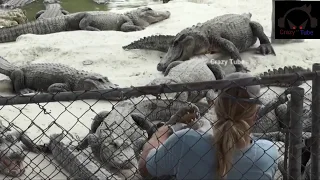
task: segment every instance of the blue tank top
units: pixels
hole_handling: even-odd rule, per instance
[[[216,151],[212,141],[212,137],[207,134],[202,134],[192,129],[185,129],[174,133],[160,146],[156,150],[155,148],[150,151],[147,157],[147,161],[146,166],[150,174],[155,177],[158,177],[166,175],[175,175],[177,180],[206,179],[214,179],[216,171]],[[227,174],[227,180],[233,180],[238,179],[249,180],[253,179],[258,180],[272,180],[277,169],[278,149],[271,141],[259,139],[261,140],[253,140],[253,143],[248,147],[244,149],[238,150],[234,153],[233,162],[233,167]]]

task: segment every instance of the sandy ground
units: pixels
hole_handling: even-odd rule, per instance
[[[159,61],[160,52],[139,50],[124,51],[121,47],[142,37],[157,34],[163,34],[174,35],[184,28],[226,13],[245,13],[249,12],[253,13],[252,20],[260,22],[263,26],[266,34],[270,37],[271,31],[271,0],[267,1],[245,0],[240,1],[234,0],[225,0],[199,3],[183,2],[176,1],[165,4],[151,5],[155,9],[168,10],[172,13],[170,19],[153,25],[140,32],[87,32],[83,31],[73,32],[65,32],[47,35],[24,35],[18,38],[17,42],[0,44],[0,55],[17,65],[30,63],[51,62],[67,64],[76,68],[97,72],[109,77],[111,81],[123,87],[145,85],[156,77],[162,77],[161,73],[156,70],[156,65]],[[87,132],[94,114],[102,110],[109,110],[112,105],[108,102],[93,100],[88,101],[63,102],[34,105],[1,106],[0,110],[1,118],[6,122],[10,122],[24,130],[26,129],[30,137],[40,144],[48,141],[49,134],[61,132],[60,126],[82,138]],[[297,65],[311,69],[313,63],[317,62],[320,52],[316,50],[319,45],[319,40],[308,40],[304,43],[284,45],[273,45],[278,56],[261,56],[251,51],[241,54],[244,61],[253,74],[288,65]],[[66,179],[63,173],[59,173],[59,169],[49,163],[50,158],[30,153],[26,161],[27,165],[31,162],[32,168],[28,167],[25,175],[19,179]],[[85,60],[93,61],[92,65],[82,65]],[[123,12],[129,9],[112,10],[118,12]],[[7,87],[2,85],[1,90],[6,91]],[[0,179],[9,179],[3,177]]]

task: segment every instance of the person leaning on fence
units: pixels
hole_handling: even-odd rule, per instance
[[[257,98],[260,94],[260,85],[245,87],[225,88],[220,94],[214,102],[214,106],[216,113],[218,119],[214,125],[213,129],[214,133],[214,138],[206,133],[202,134],[194,130],[189,128],[177,131],[170,135],[168,126],[162,126],[150,139],[144,146],[141,157],[139,161],[139,171],[143,177],[175,176],[177,180],[188,179],[269,179],[273,179],[277,168],[278,151],[275,145],[271,141],[259,139],[253,140],[250,137],[250,127],[254,124],[259,106],[257,102]],[[224,79],[230,79],[252,77],[250,74],[237,72],[227,75]]]

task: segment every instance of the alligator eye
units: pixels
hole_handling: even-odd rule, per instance
[[[99,78],[98,81],[102,83],[104,82],[103,79]]]
[[[110,145],[114,146],[115,148],[119,148],[117,144],[115,142],[111,142]]]
[[[151,8],[147,8],[148,12],[149,11],[153,10]]]

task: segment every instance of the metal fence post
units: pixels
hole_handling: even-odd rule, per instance
[[[289,144],[289,174],[288,172],[289,178],[287,179],[292,180],[301,179],[301,159],[302,151],[301,153],[302,137],[302,123],[301,119],[303,112],[304,89],[300,87],[294,87],[291,89],[290,118],[289,139],[290,143]]]
[[[318,75],[313,79],[312,84],[312,110],[311,108],[312,116],[311,141],[312,142],[311,147],[311,179],[319,179],[320,173],[319,157],[320,153],[320,115],[318,114],[320,111],[320,97],[319,99],[320,91],[320,74],[316,74]],[[320,70],[320,63],[317,63],[313,64],[313,71],[317,71]]]
[[[291,110],[290,112],[291,106],[291,101],[290,99],[287,103],[287,109],[285,122],[283,122],[285,127],[285,144],[284,161],[285,159],[284,164],[284,168],[287,172],[288,168],[288,163],[289,147],[290,139],[289,135],[290,135],[288,130],[290,126],[290,116]],[[288,172],[285,174],[283,174],[283,180],[288,180]]]

